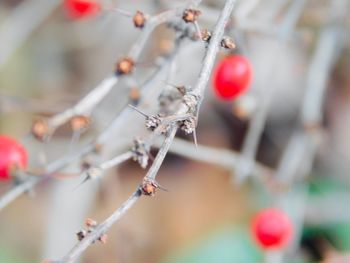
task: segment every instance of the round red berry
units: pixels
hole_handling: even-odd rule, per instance
[[[219,62],[214,72],[213,81],[213,85],[216,95],[220,98],[224,100],[230,100],[234,99],[246,91],[250,84],[252,79],[252,67],[249,61],[245,57],[238,55],[231,55],[233,56],[228,56]]]
[[[9,180],[11,177],[11,169],[18,168],[26,168],[28,159],[26,149],[18,142],[16,140],[6,136],[0,135],[0,180]]]
[[[272,208],[268,208],[258,213],[254,219],[252,225],[252,233],[254,238],[260,246],[267,249],[270,248],[281,248],[287,245],[291,238],[293,230],[292,224],[288,216],[282,211],[278,209]]]
[[[66,12],[69,17],[75,20],[94,17],[95,16],[100,12],[102,8],[101,3],[97,0],[64,0],[64,4],[63,5]]]

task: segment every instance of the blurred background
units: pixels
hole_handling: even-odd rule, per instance
[[[219,50],[218,61],[231,53],[240,53],[252,62],[254,75],[249,91],[233,102],[224,102],[216,98],[210,80],[200,113],[197,134],[199,144],[235,154],[231,167],[194,160],[169,152],[156,180],[170,192],[160,192],[153,198],[143,198],[108,232],[108,244],[93,244],[80,259],[84,263],[131,262],[187,263],[232,262],[244,263],[267,262],[307,263],[311,262],[340,263],[350,262],[349,164],[350,160],[350,0],[238,0],[231,20],[226,29],[226,35],[233,37],[237,46],[234,51]],[[131,18],[114,11],[104,11],[94,17],[77,21],[68,16],[60,0],[0,0],[0,133],[16,137],[29,149],[31,169],[42,168],[47,164],[80,148],[106,129],[118,112],[128,104],[130,91],[142,86],[152,74],[160,58],[174,47],[175,30],[167,24],[159,26],[152,34],[137,64],[137,70],[130,78],[122,79],[92,112],[92,123],[90,129],[74,142],[69,125],[62,125],[47,144],[38,141],[30,135],[31,123],[39,117],[49,117],[71,107],[115,70],[116,61],[128,53],[142,31],[134,27]],[[90,217],[102,222],[133,192],[146,173],[136,162],[130,161],[110,170],[99,180],[91,180],[78,187],[84,178],[79,169],[83,159],[75,162],[62,171],[63,175],[42,183],[0,211],[0,263],[40,262],[45,259],[55,260],[64,256],[76,242],[76,232],[82,228],[85,218]],[[153,95],[138,106],[145,112],[152,114],[157,113],[157,97],[161,91],[174,85],[195,85],[205,52],[204,42],[184,39],[172,64],[171,72],[154,83]],[[295,230],[292,243],[284,250],[269,255],[254,242],[250,232],[250,224],[253,217],[260,209],[273,206],[282,207],[292,219]],[[133,111],[122,127],[111,136],[103,153],[99,156],[91,154],[84,158],[96,163],[107,160],[131,146],[133,137],[148,135],[142,116]],[[102,3],[134,14],[138,9],[150,16],[171,8],[184,6],[187,1],[155,0],[110,0]],[[222,0],[205,0],[198,7],[202,12],[199,21],[199,27],[212,29],[224,4]],[[268,179],[255,176],[255,160],[270,173]],[[305,114],[303,105],[321,104],[315,123],[311,110]],[[11,189],[12,183],[0,183],[0,193],[4,194]],[[191,143],[193,137],[178,131],[178,137]],[[151,152],[156,155],[156,148]]]

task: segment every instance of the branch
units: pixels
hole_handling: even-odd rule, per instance
[[[221,14],[215,27],[214,32],[206,53],[198,82],[193,90],[193,92],[199,99],[196,106],[198,107],[203,97],[204,92],[212,70],[217,52],[219,48],[219,44],[223,36],[225,26],[233,9],[236,0],[227,0]],[[60,262],[74,262],[87,248],[101,237],[114,223],[120,219],[122,215],[126,213],[131,206],[133,206],[140,197],[142,193],[140,186],[123,205],[119,208],[106,220],[83,238]],[[177,124],[173,123],[167,126],[169,129],[165,140],[158,153],[156,158],[148,172],[144,178],[144,180],[154,180],[175,136],[176,132],[178,128]],[[191,110],[190,106],[184,102],[179,108],[179,110],[174,114],[181,116],[187,113]],[[160,125],[154,132],[153,134],[159,134],[165,128]],[[150,140],[153,141],[155,135],[151,135]]]
[[[50,130],[53,131],[58,127],[62,125],[68,121],[73,117],[79,115],[84,115],[89,116],[93,110],[109,93],[113,87],[117,84],[119,77],[115,74],[106,78],[96,87],[91,91],[84,97],[73,107],[68,109],[63,112],[53,116],[46,121],[48,125]],[[134,62],[138,61],[142,51],[145,47],[148,39],[156,27],[163,23],[170,22],[178,16],[183,12],[184,8],[178,8],[172,10],[166,11],[150,18],[146,23],[142,31],[137,40],[136,40],[128,53],[127,57],[131,58]]]
[[[87,235],[79,242],[76,245],[60,262],[65,262],[70,263],[76,261],[79,256],[91,245],[95,242],[98,241],[101,236],[106,233],[108,229],[124,215],[136,202],[140,198],[142,194],[140,185],[135,192],[109,217],[102,223],[97,226],[94,230]],[[170,130],[151,167],[145,177],[148,178],[155,179],[160,167],[173,140],[175,136],[177,130],[177,126],[172,126],[171,130]]]

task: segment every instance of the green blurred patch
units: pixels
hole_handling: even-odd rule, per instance
[[[25,260],[20,258],[20,252],[16,253],[14,252],[16,251],[12,251],[4,246],[1,246],[0,244],[0,263],[27,263],[29,262]]]
[[[209,236],[204,237],[196,243],[189,246],[173,252],[167,259],[162,262],[167,263],[211,263],[215,262],[226,263],[231,263],[235,262],[240,263],[257,263],[262,261],[262,254],[254,243],[250,237],[249,233],[245,230],[231,227],[227,227],[209,235]]]

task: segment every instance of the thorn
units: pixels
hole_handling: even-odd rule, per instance
[[[76,186],[73,190],[74,191],[75,191],[89,180],[92,178],[88,175],[87,175],[83,181]]]
[[[196,147],[198,147],[197,139],[196,128],[195,128],[193,132],[193,136],[194,142]]]
[[[136,107],[130,104],[128,104],[128,106],[137,112],[145,117],[149,117],[149,115],[140,110]]]

